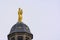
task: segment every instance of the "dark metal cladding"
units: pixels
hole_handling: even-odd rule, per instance
[[[17,22],[11,29],[10,34],[14,33],[15,32],[25,32],[31,34],[30,30],[28,26],[22,22],[21,23]]]

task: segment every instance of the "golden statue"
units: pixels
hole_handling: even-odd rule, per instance
[[[22,22],[22,9],[20,7],[18,10],[18,22]]]

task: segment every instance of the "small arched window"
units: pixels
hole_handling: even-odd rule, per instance
[[[18,36],[17,40],[18,39],[19,40],[23,40],[23,37],[22,36]]]

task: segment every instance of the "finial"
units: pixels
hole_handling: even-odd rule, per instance
[[[22,22],[22,13],[23,13],[21,8],[19,8],[18,11],[18,22]]]

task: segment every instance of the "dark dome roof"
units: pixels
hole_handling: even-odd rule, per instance
[[[20,23],[18,22],[14,25],[13,26],[11,29],[10,34],[16,32],[23,32],[30,33],[31,34],[30,30],[28,26],[22,22]]]

